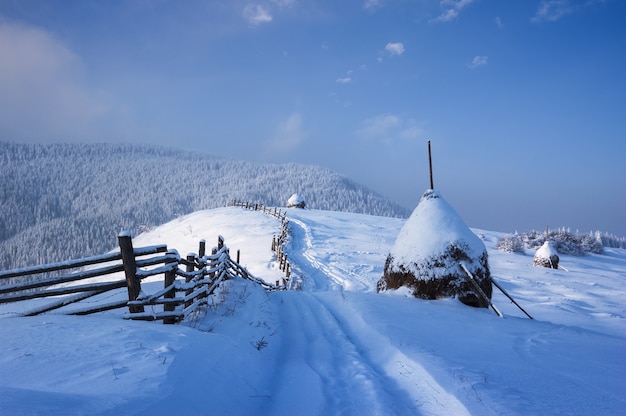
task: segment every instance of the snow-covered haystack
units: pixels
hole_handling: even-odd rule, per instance
[[[457,213],[441,196],[438,191],[429,189],[424,194],[410,217],[402,228],[386,260],[383,277],[376,283],[378,292],[405,286],[413,289],[413,296],[424,299],[433,299],[457,296],[462,303],[478,307],[489,307],[488,302],[479,294],[461,265],[463,263],[486,295],[490,300],[492,292],[487,250],[484,244],[465,224]]]
[[[305,202],[304,198],[300,195],[296,193],[297,194],[294,194],[288,199],[287,204],[287,208],[305,208]]]
[[[557,253],[557,250],[553,243],[546,239],[544,243],[537,251],[534,256],[533,263],[535,266],[539,266],[549,268],[558,269],[559,261],[559,257]]]

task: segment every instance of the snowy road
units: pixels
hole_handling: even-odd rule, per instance
[[[283,334],[286,334],[284,355],[288,362],[306,362],[305,368],[287,368],[282,378],[285,393],[301,390],[303,386],[294,386],[291,377],[296,371],[307,374],[308,386],[303,389],[307,394],[316,396],[315,405],[310,408],[310,414],[389,414],[466,415],[470,413],[460,401],[443,387],[420,365],[391,344],[387,336],[378,332],[367,324],[352,301],[353,297],[370,298],[375,290],[374,268],[380,267],[382,275],[383,254],[389,242],[380,236],[380,229],[385,227],[384,221],[397,222],[393,219],[382,219],[380,224],[360,223],[361,234],[373,250],[366,252],[354,249],[356,243],[337,230],[323,225],[324,218],[306,216],[302,217],[292,210],[290,221],[291,236],[288,251],[294,271],[304,277],[303,291],[280,293],[279,308]],[[332,257],[340,253],[342,257],[340,261]],[[354,222],[345,225],[354,229]],[[371,273],[362,273],[365,267]]]
[[[279,312],[281,319],[281,331],[283,336],[282,356],[288,364],[282,369],[277,396],[284,397],[298,397],[298,394],[306,394],[310,406],[304,409],[302,414],[344,414],[352,412],[356,414],[383,414],[385,410],[399,404],[398,397],[391,396],[384,387],[391,382],[363,357],[360,346],[351,339],[329,310],[314,295],[304,292],[281,293]],[[275,408],[276,414],[287,414],[295,408]],[[306,384],[297,385],[292,382],[297,377]]]
[[[281,382],[284,387],[278,395],[290,394],[292,390],[307,392],[309,403],[316,403],[307,410],[312,414],[359,414],[382,415],[388,414],[463,415],[470,414],[462,403],[449,393],[418,363],[408,357],[390,343],[386,336],[369,327],[351,301],[354,295],[337,292],[320,293],[289,292],[280,294],[281,333],[285,334],[282,357],[288,362],[305,363],[304,368],[287,367],[283,373]],[[309,385],[294,385],[293,380],[296,373],[301,377],[304,373]],[[275,409],[280,414],[287,414],[289,409]]]

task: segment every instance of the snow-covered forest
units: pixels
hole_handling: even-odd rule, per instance
[[[198,152],[187,152],[168,148],[117,144],[17,144],[0,141],[0,270],[103,253],[115,246],[117,233],[122,229],[130,230],[135,234],[190,212],[223,206],[233,199],[248,200],[274,206],[284,206],[290,195],[297,192],[306,198],[307,208],[352,212],[393,217],[406,217],[409,211],[336,172],[319,166],[295,164],[264,164],[233,160]]]

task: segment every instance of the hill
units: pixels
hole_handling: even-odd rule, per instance
[[[473,229],[487,247],[492,275],[535,319],[528,319],[497,290],[492,299],[505,316],[501,319],[488,309],[471,308],[454,299],[427,301],[410,297],[402,290],[376,294],[376,283],[383,271],[385,258],[405,220],[341,212],[290,209],[287,214],[291,232],[286,248],[294,275],[302,279],[301,291],[267,292],[242,279],[231,280],[210,299],[209,305],[180,325],[123,321],[120,310],[84,317],[49,314],[30,318],[12,316],[26,305],[12,304],[0,307],[0,414],[97,415],[134,414],[340,415],[543,415],[547,414],[588,415],[621,414],[626,406],[623,351],[626,346],[626,318],[625,297],[626,250],[608,247],[603,255],[561,256],[561,262],[569,271],[532,267],[532,255],[499,252],[495,246],[502,234]],[[241,250],[242,262],[254,275],[272,281],[282,275],[268,243],[281,227],[278,219],[232,206],[185,215],[134,238],[137,247],[164,243],[182,253],[195,251],[199,238],[212,242],[221,233],[232,250]],[[154,276],[145,286],[146,292],[163,287],[163,276]]]
[[[404,218],[409,211],[361,185],[328,169],[317,166],[293,164],[265,164],[231,160],[199,152],[186,152],[169,148],[115,144],[17,144],[0,142],[0,270],[102,253],[115,246],[117,233],[123,229],[137,233],[185,214],[204,209],[221,207],[234,199],[258,202],[273,206],[283,206],[295,191],[304,196],[308,207],[317,209],[343,211]]]

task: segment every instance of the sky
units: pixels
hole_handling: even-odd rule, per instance
[[[626,76],[626,2],[615,0],[363,0],[348,1],[260,0],[203,1],[137,0],[98,1],[0,0],[0,140],[35,143],[62,142],[121,142],[164,145],[221,155],[235,159],[274,163],[294,162],[327,166],[413,210],[429,183],[427,141],[432,144],[434,185],[471,227],[507,232],[563,227],[584,232],[599,230],[626,237],[626,162]]]

